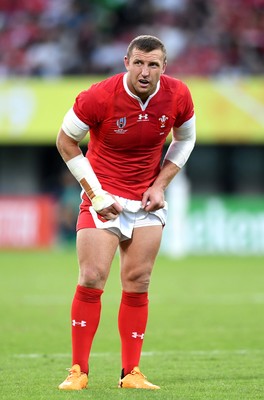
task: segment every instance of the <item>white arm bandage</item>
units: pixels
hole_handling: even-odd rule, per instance
[[[192,118],[185,122],[178,128],[173,128],[173,139],[169,147],[164,159],[170,161],[175,164],[179,167],[182,168],[188,159],[194,147],[195,142],[196,138],[195,115]]]
[[[66,164],[73,175],[78,181],[87,194],[91,201],[94,209],[97,212],[112,205],[115,201],[113,197],[103,190],[100,183],[97,178],[87,158],[81,154],[67,161]]]
[[[79,142],[84,138],[87,133],[89,129],[89,126],[80,120],[74,112],[72,107],[66,114],[63,120],[62,127],[63,131],[70,137],[78,142]]]

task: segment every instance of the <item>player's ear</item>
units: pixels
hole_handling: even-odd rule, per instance
[[[129,61],[127,56],[125,56],[124,59],[124,64],[126,69],[128,70],[129,66]]]
[[[165,60],[163,64],[162,73],[162,75],[165,71],[167,66],[167,61]]]

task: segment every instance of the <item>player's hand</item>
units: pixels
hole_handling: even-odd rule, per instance
[[[105,191],[102,190],[100,193],[93,197],[91,201],[93,207],[95,211],[106,219],[109,220],[117,218],[117,216],[121,213],[123,209],[122,207],[116,200],[113,196]]]
[[[112,205],[97,212],[99,214],[104,218],[107,220],[116,219],[123,209],[121,205],[117,202],[115,201]]]
[[[164,207],[165,205],[164,191],[160,188],[157,188],[151,185],[143,195],[142,200],[142,207],[145,211],[149,212],[151,211],[155,211]]]

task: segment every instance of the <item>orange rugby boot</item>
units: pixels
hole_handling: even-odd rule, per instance
[[[138,367],[134,367],[132,371],[128,374],[122,378],[121,377],[118,386],[120,388],[142,389],[146,389],[155,390],[160,389],[160,387],[149,382],[146,377],[140,371]]]
[[[81,372],[80,366],[78,364],[74,364],[69,370],[69,374],[65,381],[60,384],[58,388],[62,390],[81,390],[86,388],[88,383],[88,379],[87,374]]]

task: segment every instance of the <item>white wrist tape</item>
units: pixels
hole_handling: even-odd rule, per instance
[[[105,191],[102,189],[101,185],[94,172],[87,158],[81,154],[67,161],[66,164],[73,175],[81,185],[90,199],[93,207],[95,211],[99,211],[112,205],[115,201],[115,199]]]

